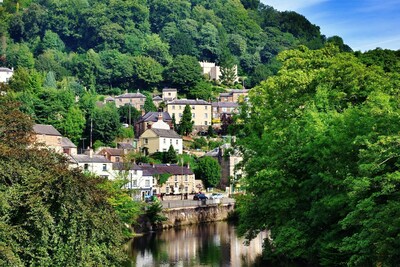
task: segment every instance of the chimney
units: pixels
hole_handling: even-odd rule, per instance
[[[187,167],[187,169],[190,169],[190,164],[188,162]]]
[[[163,117],[162,112],[159,112],[158,119],[158,121],[163,120]]]

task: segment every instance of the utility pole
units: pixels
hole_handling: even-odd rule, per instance
[[[94,147],[93,146],[93,139],[92,134],[93,136],[93,122],[91,117],[90,119],[90,124],[91,122],[90,129],[90,148]]]
[[[80,138],[81,141],[82,139],[82,149],[81,154],[82,154],[85,148],[84,143],[86,138]]]

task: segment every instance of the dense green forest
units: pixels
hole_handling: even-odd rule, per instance
[[[305,47],[283,52],[277,57],[283,64],[276,76],[270,78],[252,90],[245,124],[241,130],[240,144],[245,155],[246,193],[238,202],[241,232],[250,238],[267,228],[271,231],[271,240],[266,242],[265,257],[318,266],[397,266],[399,262],[400,208],[400,171],[399,150],[400,110],[399,99],[400,93],[399,52],[378,49],[364,54],[341,53],[337,47],[328,46],[318,50],[310,50]]]
[[[296,47],[301,44],[313,49],[321,48],[327,40],[320,32],[318,27],[310,23],[305,17],[294,12],[279,12],[256,1],[223,0],[219,1],[198,0],[194,1],[177,0],[169,1],[165,0],[131,1],[119,0],[108,1],[98,0],[56,1],[50,0],[17,1],[6,0],[0,10],[0,32],[2,39],[1,64],[8,67],[32,69],[43,73],[53,72],[57,82],[72,77],[74,82],[87,88],[92,88],[98,93],[119,93],[123,90],[150,89],[166,86],[178,86],[180,91],[181,84],[170,76],[171,68],[179,63],[179,55],[189,56],[198,61],[210,61],[228,67],[234,64],[239,65],[239,76],[247,77],[246,83],[250,88],[275,72],[278,66],[274,58],[280,51]]]
[[[221,90],[220,86],[236,86],[226,79],[217,87],[203,76],[198,61],[212,61],[229,71],[236,63],[241,81],[237,86],[241,89],[242,83],[248,88],[276,73],[280,64],[275,58],[280,51],[304,45],[312,49],[321,48],[326,42],[333,42],[346,51],[352,50],[338,37],[327,38],[320,34],[319,28],[311,23],[303,16],[293,12],[279,12],[256,1],[223,0],[219,1],[150,0],[144,1],[130,0],[100,1],[94,0],[63,1],[43,0],[24,1],[6,0],[0,8],[0,66],[14,67],[15,71],[8,88],[22,104],[21,109],[38,123],[51,124],[65,136],[70,138],[75,144],[81,146],[80,140],[89,140],[89,129],[93,126],[93,146],[112,145],[116,138],[130,137],[134,134],[121,127],[121,123],[128,123],[128,108],[117,109],[111,105],[103,107],[96,106],[96,101],[103,100],[102,95],[115,95],[126,91],[147,93],[160,92],[164,86],[176,87],[180,95],[185,95],[192,98],[213,99]],[[141,113],[133,108],[131,115],[134,122]],[[146,111],[151,111],[147,104]]]

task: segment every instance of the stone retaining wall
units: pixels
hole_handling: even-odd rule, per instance
[[[209,205],[193,207],[178,208],[170,209],[164,209],[164,215],[168,218],[162,225],[162,229],[186,225],[196,224],[226,220],[228,216],[234,209],[234,204],[219,204],[217,205]]]

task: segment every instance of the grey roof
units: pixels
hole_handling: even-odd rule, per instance
[[[141,167],[135,163],[131,162],[116,162],[112,164],[113,171],[114,170],[141,170]]]
[[[148,122],[151,121],[156,122],[158,121],[158,117],[160,112],[148,112],[142,116],[141,117],[138,121],[138,123],[144,122]],[[163,121],[172,121],[172,119],[168,112],[162,112]]]
[[[157,95],[158,96],[153,97],[153,101],[156,100],[162,100],[162,98],[161,97]]]
[[[160,137],[172,138],[181,139],[183,138],[173,130],[162,129],[158,129],[152,128],[148,130],[150,130],[154,132],[154,133]]]
[[[177,92],[177,89],[175,88],[165,88],[161,91],[166,92]]]
[[[231,93],[220,93],[220,97],[231,96]]]
[[[238,103],[234,102],[213,102],[212,105],[212,107],[227,107],[234,108],[239,106]]]
[[[33,127],[34,132],[37,134],[52,135],[57,136],[61,136],[61,135],[52,125],[36,124]]]
[[[184,174],[190,175],[194,174],[192,170],[186,166],[184,166],[176,164],[141,164],[143,163],[138,164],[129,162],[130,163],[117,162],[119,163],[113,163],[113,169],[116,170],[142,170],[144,176],[153,176],[155,175],[167,173],[173,175],[186,175]]]
[[[115,101],[115,99],[113,97],[109,96],[105,98],[105,101]]]
[[[62,137],[61,142],[61,146],[64,148],[75,148],[77,147],[70,139],[66,137]]]
[[[122,143],[117,143],[117,147],[121,149],[134,149],[134,146],[132,144],[128,143],[124,143],[120,142]]]
[[[231,91],[229,92],[234,93],[248,93],[249,91],[249,89],[231,89]]]
[[[210,103],[204,100],[198,99],[200,100],[194,99],[178,99],[171,101],[166,104],[169,105],[174,104],[189,105],[210,105]]]
[[[112,163],[108,159],[101,155],[92,155],[92,157],[88,156],[90,155],[82,154],[79,154],[75,155],[71,155],[71,158],[78,163]]]
[[[143,94],[139,93],[126,93],[115,97],[115,99],[124,98],[146,98]]]
[[[143,174],[147,176],[167,173],[173,175],[183,175],[187,174],[188,175],[192,175],[193,171],[189,168],[186,166],[184,166],[176,164],[157,164],[153,165],[149,164],[143,164],[138,166],[143,170]]]
[[[13,72],[13,70],[6,67],[0,67],[0,72]]]
[[[122,156],[124,155],[124,151],[123,149],[113,148],[105,148],[100,151],[101,155],[103,151],[107,152],[108,153],[112,156]]]

